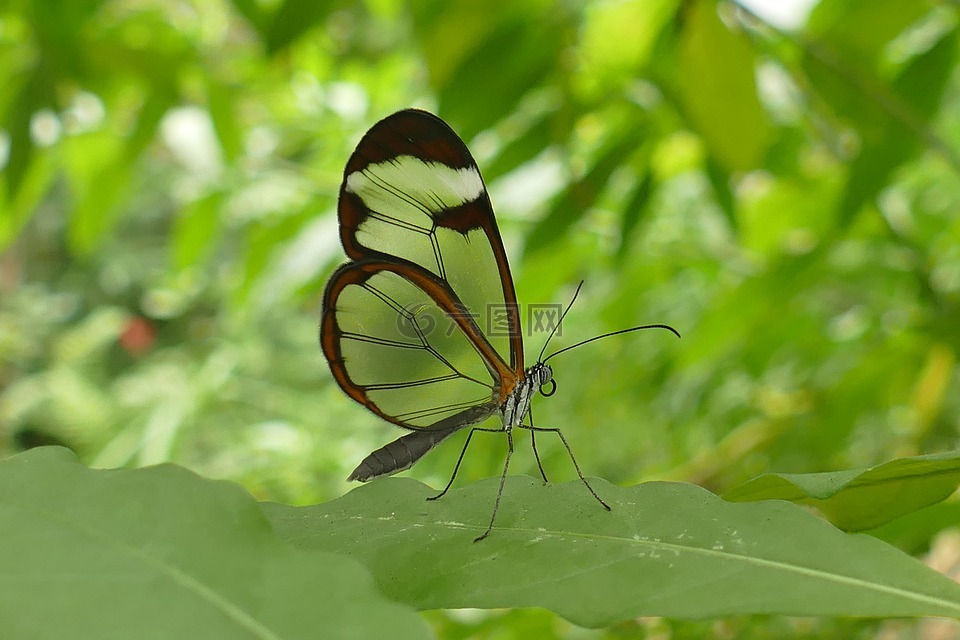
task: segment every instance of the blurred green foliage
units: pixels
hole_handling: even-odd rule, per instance
[[[238,480],[260,498],[307,504],[343,493],[347,473],[370,450],[399,434],[344,397],[329,376],[316,344],[316,315],[325,278],[340,260],[334,207],[343,165],[359,137],[375,120],[402,107],[433,109],[468,141],[488,181],[522,302],[563,302],[581,277],[587,285],[564,326],[565,343],[638,323],[670,322],[685,338],[646,333],[598,343],[556,359],[557,396],[534,403],[538,423],[563,427],[586,472],[623,484],[654,478],[688,480],[720,492],[763,472],[808,472],[872,466],[892,458],[955,448],[960,430],[960,75],[957,62],[957,3],[890,0],[822,0],[790,27],[777,27],[737,3],[702,0],[523,2],[232,0],[5,0],[0,12],[0,454],[50,442],[67,443],[90,465],[113,466],[175,461],[212,476]],[[697,637],[870,636],[878,624],[740,619],[717,625],[644,621],[592,636],[538,612],[431,617],[443,637],[523,637],[531,629],[545,637]],[[506,446],[501,439],[480,436],[462,470],[464,481],[498,472]],[[459,446],[450,443],[407,472],[428,482],[445,483]],[[573,477],[561,444],[542,439],[541,454],[555,479]],[[521,447],[514,470],[532,472],[533,458]],[[526,359],[538,353],[543,336],[531,336]]]

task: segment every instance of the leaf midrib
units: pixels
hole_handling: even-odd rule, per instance
[[[574,537],[586,540],[608,542],[638,546],[670,553],[677,557],[684,552],[691,554],[731,561],[737,561],[756,566],[810,577],[850,587],[863,589],[901,598],[906,600],[954,611],[956,616],[960,616],[960,602],[947,600],[937,597],[863,579],[773,560],[732,553],[727,551],[680,545],[659,541],[630,538],[591,533],[549,531],[542,528],[512,527],[496,526],[491,535],[495,535],[499,532],[510,532],[531,536]],[[417,523],[409,522],[407,528],[416,524],[450,530],[481,531],[486,528],[480,525],[443,523]],[[376,519],[370,516],[354,515],[350,519],[372,521]],[[583,570],[594,570],[595,565]]]

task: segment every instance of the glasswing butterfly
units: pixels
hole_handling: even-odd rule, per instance
[[[537,427],[529,420],[531,399],[538,391],[549,397],[557,388],[547,359],[566,350],[609,335],[653,327],[673,329],[665,325],[646,325],[598,336],[556,352],[525,369],[519,311],[511,273],[488,194],[478,168],[465,144],[445,122],[424,110],[401,110],[375,124],[363,137],[346,164],[338,202],[340,237],[349,261],[337,269],[326,286],[320,328],[320,344],[337,383],[353,399],[386,420],[411,432],[368,455],[348,479],[366,481],[405,470],[445,439],[464,428],[471,428],[448,485],[433,500],[445,494],[452,484],[474,431],[506,432],[508,450],[491,519],[479,542],[492,531],[513,449],[513,428],[528,429],[542,477],[547,480],[536,449],[536,432],[557,433],[566,448],[583,483],[604,508],[610,509],[585,479],[560,429]],[[473,426],[499,413],[501,428],[484,428]]]

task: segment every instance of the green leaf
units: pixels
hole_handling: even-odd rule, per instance
[[[833,523],[842,529],[856,531],[872,528],[919,509],[942,501],[953,493],[960,482],[960,450],[942,453],[895,460],[870,468],[834,472],[803,474],[764,474],[726,493],[724,499],[741,502],[774,499],[788,500],[815,506]]]
[[[179,213],[174,223],[171,246],[171,260],[174,267],[180,269],[197,266],[212,255],[213,249],[217,246],[218,234],[221,228],[219,214],[223,201],[223,192],[213,192],[185,206]]]
[[[610,177],[617,168],[627,163],[633,154],[641,148],[641,141],[647,130],[644,126],[635,126],[624,131],[612,130],[608,133],[608,140],[591,167],[582,177],[572,182],[556,197],[547,213],[530,231],[527,238],[527,250],[535,251],[550,245],[564,235],[594,204],[606,186]]]
[[[33,155],[25,174],[19,177],[16,185],[17,191],[15,195],[10,193],[7,182],[0,180],[0,252],[15,241],[22,228],[27,224],[39,204],[49,191],[56,177],[57,164],[49,152]]]
[[[768,146],[771,136],[771,125],[757,94],[755,82],[755,54],[745,39],[732,34],[723,24],[717,14],[717,3],[710,1],[699,1],[689,8],[679,48],[679,91],[688,119],[706,143],[712,154],[728,170],[744,170],[756,167]]]
[[[811,85],[842,121],[836,124],[853,128],[859,136],[859,150],[851,165],[846,187],[839,204],[840,222],[848,226],[856,215],[888,182],[895,169],[923,148],[944,146],[929,128],[929,123],[938,110],[946,84],[955,66],[957,43],[956,29],[950,20],[948,29],[932,20],[924,27],[928,32],[941,34],[930,45],[897,64],[890,64],[892,43],[930,10],[922,3],[907,3],[896,0],[825,0],[811,13],[809,29],[814,39],[806,49],[802,63]],[[857,29],[849,29],[850,24],[858,25]]]
[[[210,116],[222,150],[227,163],[233,163],[242,154],[243,132],[238,121],[236,110],[236,98],[234,89],[209,74],[206,78],[207,97]]]
[[[160,121],[173,101],[173,95],[164,89],[153,92],[140,109],[136,122],[126,139],[118,138],[105,131],[65,140],[63,146],[76,203],[70,217],[68,235],[71,249],[81,255],[88,255],[97,249],[100,243],[115,227],[121,218],[121,206],[126,200],[137,162],[147,145],[153,140]]]
[[[913,555],[927,552],[932,542],[938,534],[946,529],[955,528],[960,521],[960,502],[945,501],[935,504],[911,513],[868,531],[869,535],[876,537]]]
[[[18,194],[23,178],[29,167],[34,150],[29,131],[31,115],[30,107],[22,97],[14,103],[7,117],[7,125],[10,136],[9,149],[9,155],[4,170],[5,186],[10,201]]]
[[[920,18],[930,8],[921,3],[903,2],[899,0],[820,0],[812,10],[807,22],[807,31],[819,40],[827,40],[846,56],[865,62],[873,61],[878,53],[909,25]],[[851,29],[850,25],[858,25],[857,29]]]
[[[380,637],[428,638],[423,622],[412,612],[381,598],[364,568],[341,556],[312,550],[295,550],[279,541],[253,499],[237,485],[205,480],[172,464],[137,470],[90,470],[81,466],[67,449],[42,447],[0,462],[0,564],[0,613],[5,637],[16,638],[254,638],[316,638],[321,628],[325,637],[363,638]]]
[[[258,0],[231,0],[231,3],[236,11],[249,21],[256,31],[263,36],[267,28],[268,19]]]
[[[736,200],[731,185],[731,177],[728,171],[723,167],[711,156],[706,159],[705,172],[713,191],[715,199],[725,216],[732,229],[738,229],[738,223],[736,209]]]
[[[503,23],[465,57],[448,81],[436,88],[440,113],[453,124],[462,138],[468,140],[516,108],[522,97],[533,88],[543,85],[560,56],[561,39],[556,34],[564,28],[564,24],[543,25],[526,22]]]
[[[153,140],[162,119],[177,100],[177,95],[174,89],[158,82],[154,87],[150,95],[146,98],[137,115],[137,122],[130,132],[125,145],[125,162],[133,163]]]
[[[680,4],[679,0],[624,0],[626,1],[594,3],[585,5],[584,17],[579,39],[580,68],[577,72],[581,77],[581,83],[591,96],[602,98],[603,92],[615,91],[623,83],[636,78],[652,56],[657,40],[675,17]]]
[[[630,194],[623,208],[620,232],[620,243],[616,257],[620,260],[626,259],[631,247],[630,237],[642,218],[646,216],[654,184],[654,176],[647,166],[645,170]]]
[[[105,133],[95,133],[85,136],[66,140],[62,146],[75,204],[69,220],[69,246],[76,254],[89,255],[97,248],[102,240],[116,225],[119,220],[118,206],[129,189],[134,169],[122,146],[123,140]]]
[[[840,531],[796,505],[775,501],[745,504],[729,503],[701,488],[687,484],[652,482],[622,489],[594,479],[595,489],[613,508],[607,513],[578,482],[544,485],[528,477],[508,477],[495,528],[488,538],[476,544],[471,540],[486,527],[498,483],[491,478],[453,491],[434,503],[425,500],[436,492],[414,479],[377,480],[327,504],[298,508],[268,503],[264,508],[279,535],[302,548],[346,553],[368,566],[385,594],[422,609],[446,607],[544,607],[582,626],[597,627],[640,616],[696,618],[721,615],[775,613],[798,615],[901,616],[960,616],[960,585],[874,538]]]
[[[955,67],[957,44],[956,32],[952,32],[926,53],[916,58],[893,84],[888,95],[880,97],[888,104],[892,103],[892,113],[874,113],[858,122],[863,136],[863,148],[851,166],[848,184],[840,206],[841,221],[847,225],[862,206],[887,184],[894,169],[926,144],[924,129],[937,110],[948,80]]]
[[[30,134],[31,119],[39,110],[55,106],[54,88],[48,75],[40,65],[25,72],[22,87],[9,106],[3,125],[9,133],[9,154],[3,172],[6,185],[7,199],[12,202],[17,196],[30,167],[35,151]]]
[[[285,48],[312,28],[324,20],[333,7],[333,2],[318,0],[285,0],[273,16],[266,34],[266,42],[268,53],[272,55]]]
[[[106,0],[49,0],[45,2],[25,2],[23,15],[27,18],[43,53],[45,71],[51,76],[46,80],[53,84],[65,76],[75,79],[87,79],[90,73],[89,58],[85,55],[86,39],[91,31],[90,24],[94,22],[100,8]]]
[[[488,183],[493,181],[497,178],[510,172],[536,157],[552,144],[558,142],[557,135],[563,124],[555,110],[544,114],[533,122],[523,131],[508,141],[494,159],[483,168],[483,176]]]
[[[259,220],[247,226],[245,230],[246,257],[243,262],[244,270],[241,282],[234,292],[234,296],[237,303],[245,301],[256,283],[264,274],[272,257],[276,255],[279,247],[295,235],[302,227],[304,218],[310,211],[303,210],[291,214],[279,220],[273,219]]]

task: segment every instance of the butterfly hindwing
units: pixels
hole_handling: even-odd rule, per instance
[[[494,413],[499,405],[501,380],[512,373],[485,339],[481,331],[449,287],[418,266],[398,260],[384,261],[369,259],[344,265],[332,277],[326,290],[321,325],[321,345],[337,381],[350,396],[390,422],[411,429],[443,429],[465,426]]]

